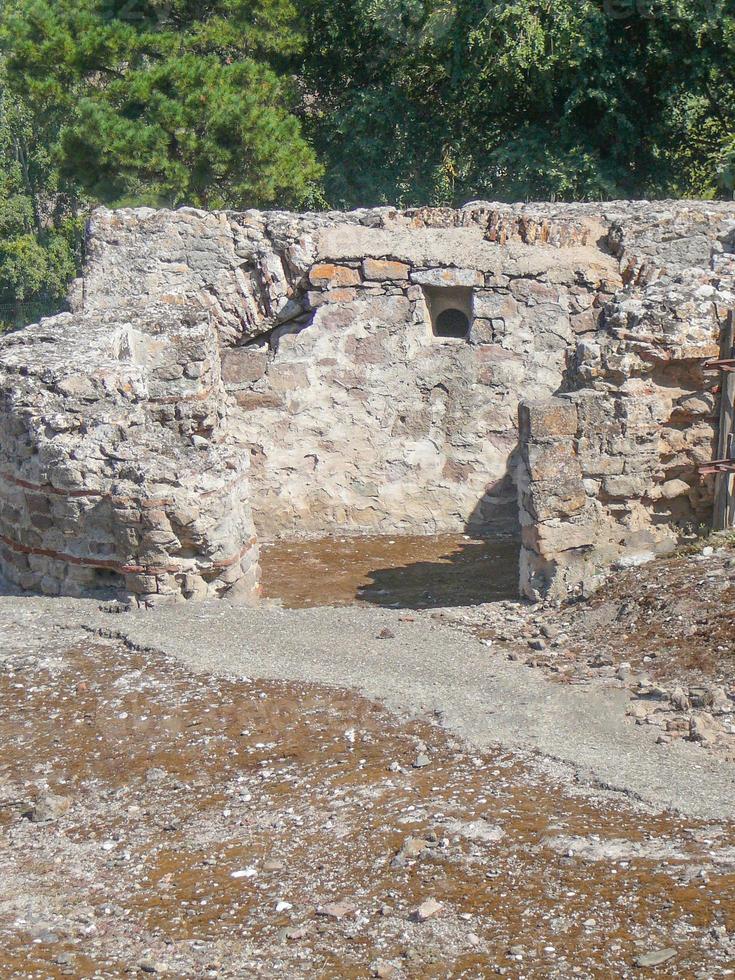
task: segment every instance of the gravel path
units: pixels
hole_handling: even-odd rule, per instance
[[[404,612],[360,607],[295,610],[233,607],[220,602],[170,607],[161,610],[114,615],[100,611],[95,602],[0,596],[0,630],[26,634],[29,648],[57,629],[83,629],[121,638],[136,648],[151,648],[175,656],[194,669],[244,677],[312,681],[356,689],[400,712],[433,714],[445,727],[481,749],[497,744],[516,750],[536,752],[571,765],[580,781],[622,791],[659,809],[672,808],[688,816],[706,819],[730,818],[735,791],[735,765],[719,762],[691,743],[656,746],[653,734],[625,719],[626,694],[612,689],[567,687],[549,682],[541,674],[505,660],[493,649],[418,614],[409,622]]]

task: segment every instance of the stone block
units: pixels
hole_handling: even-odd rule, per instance
[[[473,296],[473,312],[475,316],[481,318],[510,320],[518,315],[518,303],[506,292],[502,292],[486,290],[477,290]]]
[[[350,267],[328,263],[314,265],[309,272],[309,282],[316,287],[337,288],[349,287],[360,284],[361,279],[360,274],[358,270]]]
[[[637,498],[645,496],[648,491],[652,486],[651,482],[640,476],[623,474],[618,476],[613,475],[605,477],[602,484],[604,493],[611,497],[620,498]]]
[[[680,479],[672,479],[664,483],[661,488],[661,495],[668,500],[672,500],[682,496],[686,496],[690,493],[691,489],[689,484]]]
[[[519,426],[522,442],[562,439],[572,440],[576,435],[578,427],[578,414],[576,404],[571,401],[554,398],[541,401],[522,401],[519,407]]]
[[[235,392],[234,396],[237,404],[243,411],[253,411],[261,409],[282,409],[284,406],[283,398],[272,392],[258,392],[243,390]]]
[[[401,281],[408,280],[410,269],[409,265],[399,262],[387,260],[366,259],[363,263],[363,274],[366,280],[383,281]]]
[[[267,366],[267,351],[263,349],[256,349],[246,347],[227,350],[222,355],[222,377],[225,384],[230,385],[251,384],[261,379],[265,374]]]
[[[596,522],[576,523],[564,521],[553,523],[541,523],[524,527],[522,531],[522,541],[525,546],[530,548],[543,557],[550,558],[560,553],[581,548],[588,548],[595,544],[599,537],[600,529]]]
[[[437,268],[411,272],[410,277],[412,282],[423,286],[440,287],[478,287],[484,285],[484,274],[472,269],[454,268]]]
[[[492,320],[482,319],[475,318],[471,326],[470,339],[470,343],[474,345],[480,345],[491,344],[494,342],[496,334]]]

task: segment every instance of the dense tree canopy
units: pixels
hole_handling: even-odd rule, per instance
[[[327,164],[326,192],[336,203],[458,201],[470,198],[596,198],[673,195],[711,196],[733,190],[733,133],[735,129],[735,8],[716,0],[388,0],[309,0],[307,18],[312,45],[303,72],[319,99],[314,131],[318,151]]]
[[[54,138],[53,127],[46,126],[43,117],[34,119],[24,103],[12,97],[0,74],[0,323],[16,323],[36,318],[58,308],[78,265],[82,224],[75,206],[68,196],[53,158]]]
[[[97,203],[217,207],[308,207],[460,202],[479,197],[492,199],[729,196],[735,191],[735,11],[730,0],[303,0],[297,5],[290,0],[4,0],[0,17],[0,322],[36,315],[36,307],[57,305],[79,261],[80,230],[86,211]]]

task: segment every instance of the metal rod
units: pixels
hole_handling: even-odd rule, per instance
[[[709,362],[712,366],[717,365],[723,373],[720,396],[720,417],[718,459],[708,465],[713,468],[707,469],[707,463],[701,472],[716,473],[713,530],[726,530],[735,525],[735,495],[733,491],[733,475],[735,471],[735,460],[733,456],[733,433],[735,429],[735,374],[730,365],[735,364],[733,357],[733,349],[735,345],[735,316],[731,310],[723,332],[719,362]]]

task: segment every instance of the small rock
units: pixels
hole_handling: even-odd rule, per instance
[[[722,714],[727,714],[732,713],[735,706],[723,687],[717,686],[712,689],[712,701],[711,708],[715,713]]]
[[[422,903],[415,911],[414,916],[418,922],[424,922],[436,914],[442,909],[442,905],[433,898],[429,898]]]
[[[539,638],[528,641],[528,645],[530,649],[537,651],[542,651],[546,649],[546,642]]]
[[[279,871],[285,869],[285,863],[278,859],[269,859],[263,862],[263,866],[264,870],[269,871]]]
[[[388,980],[396,975],[396,969],[391,963],[376,963],[372,970],[372,975],[383,980]]]
[[[680,687],[676,687],[672,692],[669,699],[674,708],[679,711],[688,711],[690,707],[690,701],[685,691]]]
[[[689,736],[690,740],[706,745],[712,744],[717,738],[720,733],[720,730],[712,716],[706,712],[702,712],[699,716],[693,716],[690,720],[690,725]]]
[[[408,859],[417,857],[428,845],[426,841],[418,838],[409,837],[405,841],[391,863],[391,867],[403,867]]]
[[[168,968],[166,964],[162,962],[146,959],[138,962],[138,967],[142,972],[150,974],[164,974],[168,972]]]
[[[430,757],[426,754],[423,753],[418,755],[416,759],[413,763],[413,767],[418,769],[423,768],[430,765],[431,761]]]
[[[665,948],[667,949],[653,951],[637,956],[634,960],[634,965],[638,967],[653,967],[664,963],[673,958],[676,954],[676,949],[672,948]]]
[[[693,708],[704,708],[710,706],[713,700],[713,696],[709,689],[704,687],[689,687],[689,699]]]
[[[247,868],[232,872],[230,877],[234,879],[247,878],[252,878],[257,876],[258,871],[254,868]]]
[[[332,903],[316,909],[316,914],[322,916],[336,920],[339,920],[351,914],[355,911],[355,906],[351,903],[347,901]]]
[[[308,928],[304,925],[299,927],[289,928],[285,930],[285,935],[288,940],[296,941],[305,938],[308,933]]]
[[[71,806],[71,800],[67,797],[51,794],[44,794],[38,798],[31,808],[24,813],[32,823],[52,822],[55,821],[68,812]]]

